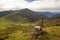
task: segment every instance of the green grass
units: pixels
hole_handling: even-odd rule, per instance
[[[51,40],[59,40],[60,38],[60,26],[53,26],[55,27],[52,26],[50,27],[43,28],[47,31],[48,34],[46,36]]]
[[[18,31],[15,33],[11,34],[9,38],[6,40],[28,40],[28,33],[22,33],[22,31]]]
[[[45,37],[45,40],[47,39],[50,40],[59,40],[60,38],[60,26],[55,26],[57,27],[47,27],[43,29],[48,32],[47,33],[47,34],[43,36],[43,40]],[[30,36],[29,32],[22,33],[24,32],[22,31],[17,30],[16,33],[14,33],[10,34],[8,39],[5,40],[29,40],[29,36]]]
[[[13,27],[13,26],[21,28],[19,27],[24,27],[21,29],[16,30],[14,33],[9,34],[9,35],[8,39],[5,40],[29,40],[30,34],[32,30],[33,32],[33,29],[35,25],[35,23],[31,23],[25,22],[26,23],[19,22],[15,22],[9,21],[5,18],[1,18],[0,21],[0,29],[2,29],[2,30],[7,28],[8,27]],[[46,38],[50,40],[60,40],[60,26],[49,26],[51,27],[46,27],[42,28],[48,33],[42,37],[44,38]],[[14,28],[13,30],[15,30]],[[3,31],[3,33],[4,33],[4,32]],[[46,40],[47,39],[45,39],[45,40]]]

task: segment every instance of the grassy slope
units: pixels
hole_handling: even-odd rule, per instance
[[[29,24],[27,20],[27,19],[17,15],[11,15],[13,16],[4,17],[0,18],[0,28],[4,28],[10,26],[12,24],[18,24],[22,25],[22,24],[26,25],[26,23]]]
[[[15,26],[15,27],[19,27],[20,28],[22,26],[23,28],[22,28],[22,31],[17,31],[17,30],[20,30],[18,28],[15,33],[9,34],[10,35],[9,38],[7,40],[13,40],[14,39],[14,40],[17,40],[21,38],[21,40],[23,40],[23,38],[24,38],[24,40],[28,38],[24,38],[23,36],[26,34],[26,32],[22,34],[19,33],[23,32],[27,30],[29,31],[32,28],[30,27],[31,26],[31,23],[27,23],[27,22],[24,23],[19,21],[19,22],[13,22],[8,20],[9,20],[3,17],[3,18],[0,18],[0,29],[6,29],[7,27],[12,27]],[[7,32],[5,31],[5,33],[8,33],[12,31],[9,31]],[[17,35],[13,38],[14,35]],[[8,29],[8,30],[12,30],[12,29]],[[4,33],[4,31],[1,32]],[[14,28],[13,30],[15,30]],[[19,34],[21,35],[19,36]],[[21,30],[21,29],[20,29]],[[29,33],[28,33],[29,34]],[[12,36],[11,36],[12,35]],[[19,38],[20,37],[20,38]],[[16,39],[15,39],[16,38]]]
[[[9,23],[11,23],[3,18],[1,18],[0,21],[0,28],[6,28],[4,27],[8,26]]]
[[[53,26],[55,27],[52,26],[50,27],[45,27],[44,30],[45,30],[49,33],[43,37],[50,39],[48,40],[59,40],[60,38],[60,26]],[[9,38],[5,40],[28,40],[29,36],[29,33],[31,32],[27,32],[23,33],[23,28],[22,31],[19,31],[19,30],[14,33],[10,34]],[[26,29],[30,29],[31,24],[29,23],[23,23],[25,24],[21,23],[16,23],[8,21],[6,21],[8,20],[3,18],[1,19],[0,20],[0,28],[5,28],[9,26],[11,25],[9,24],[20,25],[22,26]]]
[[[33,28],[34,25],[29,24],[31,23],[18,23],[20,22],[17,23],[9,21],[5,18],[1,18],[0,21],[0,28],[3,28],[1,29],[11,26],[11,24],[14,25],[23,26],[24,30],[22,28],[21,32],[20,30],[18,30],[14,33],[10,34],[8,39],[5,40],[29,40],[28,37],[29,39],[29,34],[31,30],[31,25]],[[45,30],[49,33],[44,36],[44,37],[49,39],[50,40],[60,40],[60,26],[53,26],[49,27],[45,27],[44,30]],[[26,30],[29,30],[27,33]],[[23,32],[24,31],[26,32]]]
[[[60,26],[56,26],[52,27],[53,26],[49,27],[43,28],[48,32],[47,37],[49,37],[50,40],[60,40]]]
[[[43,29],[45,30],[49,33],[44,36],[44,37],[50,40],[60,40],[60,26],[56,27],[47,27]],[[29,33],[23,33],[22,31],[18,31],[15,33],[11,34],[9,38],[6,40],[30,40],[28,39],[29,37]]]

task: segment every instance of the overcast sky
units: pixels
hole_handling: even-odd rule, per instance
[[[28,8],[32,10],[43,11],[41,10],[46,11],[60,11],[60,0],[0,0],[0,10],[16,10],[26,8]]]

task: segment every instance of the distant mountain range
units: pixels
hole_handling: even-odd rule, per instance
[[[55,18],[59,16],[60,16],[60,13],[58,12],[36,12],[43,15],[49,18]]]
[[[60,17],[60,13],[48,12],[36,12],[26,8],[27,9],[17,10],[13,11],[9,10],[11,11],[6,11],[0,12],[0,18],[3,17],[5,17],[9,19],[10,20],[11,20],[15,21],[13,20],[18,21],[20,20],[21,22],[23,20],[28,21],[32,21],[30,22],[37,20],[39,20],[43,18],[44,19],[50,19],[58,17]]]

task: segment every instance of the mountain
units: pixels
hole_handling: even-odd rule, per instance
[[[17,22],[21,21],[25,21],[28,22],[26,21],[31,22],[38,20],[41,20],[42,18],[45,19],[51,19],[57,17],[55,16],[60,16],[60,13],[56,13],[48,12],[36,12],[26,8],[24,9],[12,11],[6,11],[0,12],[0,17],[4,17],[5,18],[10,20],[8,21],[17,21],[15,22],[19,21]]]
[[[48,18],[48,19],[52,19],[60,16],[60,12],[36,12],[38,13]]]
[[[3,14],[4,16],[1,15],[1,16],[9,19],[9,20],[18,21],[24,20],[27,21],[32,22],[37,20],[42,19],[42,15],[35,12],[31,10],[26,8],[27,9],[18,10],[10,12],[12,11],[5,12],[7,13],[4,12]],[[47,17],[43,16],[43,19],[47,19]],[[2,14],[2,13],[1,12],[1,14]]]
[[[56,14],[51,17],[54,18],[60,17],[60,13],[56,13]]]
[[[15,21],[13,20],[17,21],[19,20],[22,21],[20,20],[27,19],[26,21],[30,21],[38,19],[35,17],[37,16],[38,18],[38,15],[34,14],[34,12],[28,9],[21,9],[23,10],[18,10],[8,16],[9,20],[12,20]],[[22,18],[23,18],[24,19],[22,19]]]
[[[38,14],[46,17],[46,19],[50,19],[54,14],[50,12],[37,12]]]
[[[53,13],[49,12],[43,12],[40,14],[46,15],[44,16],[50,17],[54,15]]]
[[[10,14],[14,12],[15,11],[9,10],[11,11],[4,11],[0,12],[0,17],[2,17]]]
[[[15,10],[15,11],[3,11],[3,12],[0,12],[2,15],[0,16],[0,24],[2,27],[4,27],[4,25],[8,24],[9,25],[10,23],[12,24],[12,23],[30,23],[30,22],[33,22],[35,24],[34,22],[36,22],[37,24],[39,23],[39,25],[41,25],[41,19],[43,18],[45,20],[43,20],[44,21],[44,26],[51,26],[51,25],[60,25],[60,13],[56,13],[52,16],[51,17],[46,16],[46,13],[47,15],[52,15],[53,13],[50,12],[35,12],[29,9]],[[37,23],[36,21],[38,21]],[[2,13],[3,13],[3,14]],[[59,16],[58,16],[59,15]]]

